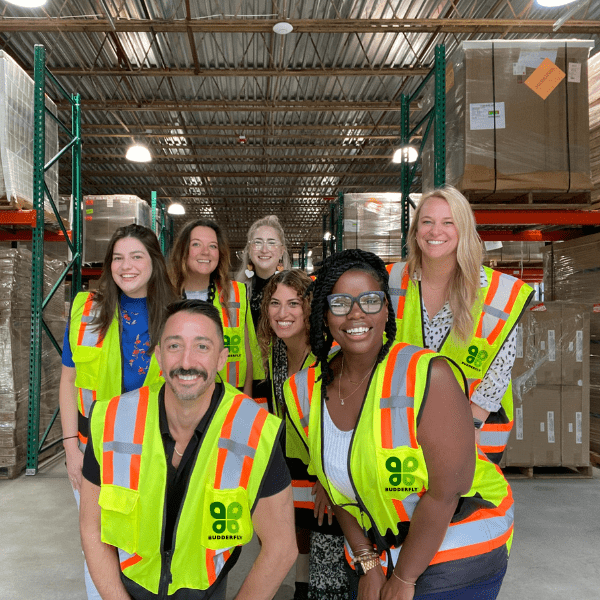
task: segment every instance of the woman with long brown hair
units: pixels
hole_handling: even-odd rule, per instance
[[[311,278],[301,270],[289,270],[276,273],[270,278],[264,289],[258,328],[258,338],[265,371],[268,375],[271,391],[268,401],[268,410],[286,420],[286,435],[283,441],[286,461],[291,474],[294,496],[296,535],[299,553],[296,563],[295,600],[346,600],[348,593],[344,569],[342,532],[332,513],[331,505],[321,485],[316,478],[308,473],[309,456],[302,441],[288,422],[283,389],[285,381],[291,376],[313,364],[316,359],[310,349],[309,336],[310,297],[305,294],[312,282]]]
[[[133,224],[117,229],[109,242],[97,291],[79,293],[73,303],[64,338],[59,400],[67,469],[69,478],[78,502],[82,473],[83,455],[87,441],[89,411],[93,401],[106,401],[125,392],[159,381],[160,370],[153,355],[162,311],[176,297],[167,275],[166,266],[156,235],[148,228]],[[98,598],[97,593],[86,568],[86,586],[89,598]]]
[[[223,321],[225,344],[229,351],[228,362],[220,374],[224,380],[251,396],[252,390],[253,373],[249,326],[251,322],[246,285],[230,280],[230,253],[226,235],[217,223],[208,219],[197,219],[186,224],[178,234],[170,254],[169,271],[173,285],[179,295],[187,298],[204,300],[211,303],[220,311]]]

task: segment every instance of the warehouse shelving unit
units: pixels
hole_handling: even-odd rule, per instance
[[[172,245],[174,237],[174,223],[172,218],[168,213],[163,203],[158,204],[156,191],[151,191],[152,226],[153,230],[158,237],[163,255],[166,257]],[[160,224],[157,220],[157,210],[159,211],[160,219]]]
[[[81,290],[82,252],[81,168],[81,146],[80,101],[79,94],[69,94],[46,67],[46,51],[44,46],[36,45],[34,51],[34,81],[35,89],[34,112],[34,140],[33,209],[30,213],[32,229],[32,262],[31,325],[29,367],[29,391],[28,434],[26,475],[37,474],[39,454],[61,441],[43,446],[59,412],[58,407],[40,440],[39,434],[41,374],[42,346],[42,331],[46,332],[58,353],[63,352],[43,320],[43,310],[65,279],[68,273],[72,272],[71,300]],[[45,174],[65,153],[71,152],[73,214],[71,233],[65,229],[54,201],[45,182]],[[44,272],[44,238],[49,239],[64,239],[69,247],[72,257],[58,280],[45,299],[43,294]],[[68,127],[45,107],[45,92],[47,78],[71,106],[71,128]],[[47,116],[55,120],[60,128],[69,136],[69,142],[45,164],[45,129]],[[47,196],[61,230],[61,236],[51,237],[45,230],[44,200]]]

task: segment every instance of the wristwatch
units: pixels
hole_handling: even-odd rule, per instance
[[[366,572],[380,564],[379,556],[375,554],[366,554],[368,555],[358,556],[351,560],[357,574],[357,575],[362,576],[366,574]]]
[[[473,422],[475,429],[481,430],[484,425],[484,421],[479,419],[475,417],[473,417]]]

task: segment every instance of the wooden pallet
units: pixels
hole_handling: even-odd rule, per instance
[[[507,467],[503,467],[503,473],[507,479],[584,479],[593,477],[593,467],[590,465],[581,467],[519,467],[513,466]]]
[[[597,452],[590,451],[590,461],[593,466],[600,468],[600,454],[596,453]]]

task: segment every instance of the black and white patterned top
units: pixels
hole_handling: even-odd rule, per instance
[[[510,382],[512,369],[516,356],[516,341],[517,333],[515,327],[496,356],[470,400],[488,412],[497,412],[501,404],[501,400]],[[422,305],[424,341],[427,348],[437,351],[453,325],[453,316],[448,301],[430,321],[422,298]],[[488,281],[483,266],[480,273],[480,287],[487,287]]]

